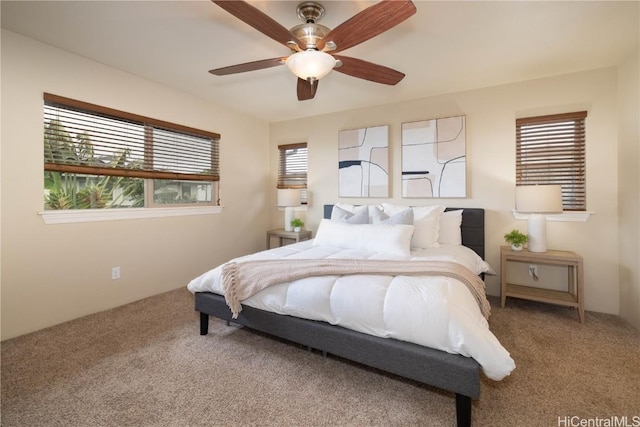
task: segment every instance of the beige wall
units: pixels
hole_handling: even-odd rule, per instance
[[[638,176],[638,101],[628,91],[638,91],[638,54],[618,70],[605,69],[416,100],[402,103],[270,124],[237,115],[199,99],[2,30],[1,176],[0,249],[2,340],[186,285],[192,277],[231,257],[263,249],[265,228],[282,226],[282,213],[275,209],[278,144],[307,141],[309,145],[309,186],[311,206],[306,216],[308,228],[315,230],[322,215],[322,204],[336,202],[371,203],[392,200],[398,203],[431,204],[437,201],[400,198],[400,125],[404,122],[460,114],[467,116],[468,198],[436,200],[450,206],[486,208],[487,260],[499,270],[498,250],[505,232],[515,227],[526,231],[526,223],[512,218],[514,175],[514,122],[516,117],[586,109],[590,112],[587,121],[587,167],[588,209],[596,213],[586,223],[549,223],[549,246],[576,251],[585,256],[587,309],[623,315],[638,327],[640,301],[638,231],[640,184]],[[37,212],[42,210],[42,95],[44,91],[221,133],[223,214],[214,215],[73,224],[45,225]],[[392,198],[388,199],[339,199],[337,195],[337,131],[381,124],[390,125]],[[488,293],[498,295],[499,277],[488,277]],[[112,282],[110,275],[112,266],[121,266],[123,278]]]
[[[268,123],[230,113],[210,103],[34,41],[2,29],[1,180],[2,184],[1,243],[2,340],[187,285],[191,278],[232,257],[262,249],[267,221],[264,213],[268,171]],[[223,214],[69,224],[45,225],[38,214],[43,208],[43,91],[214,132],[221,133],[221,194]],[[121,266],[121,280],[111,280],[112,266]]]
[[[633,56],[620,67],[618,72],[619,128],[620,141],[619,146],[619,206],[620,218],[619,241],[620,265],[620,315],[640,330],[640,172],[639,168],[640,162],[640,86],[639,82],[640,70],[640,56],[637,51]]]
[[[607,68],[593,71],[427,98],[394,104],[270,124],[271,165],[276,165],[277,145],[288,142],[308,141],[309,155],[309,188],[312,203],[307,214],[307,226],[313,230],[321,220],[323,204],[341,201],[349,203],[378,203],[389,199],[338,199],[337,138],[339,130],[386,124],[390,126],[391,200],[397,203],[420,205],[440,203],[450,206],[486,208],[486,259],[499,272],[499,246],[504,243],[502,236],[512,228],[526,229],[526,222],[514,220],[510,212],[514,205],[515,165],[515,118],[525,116],[587,110],[587,208],[596,213],[586,222],[548,222],[549,244],[551,248],[577,251],[585,258],[585,303],[587,309],[616,314],[620,311],[617,196],[618,180],[616,68]],[[401,168],[400,123],[459,114],[466,114],[468,197],[461,199],[402,199],[399,176]],[[499,296],[499,277],[487,277],[487,287],[490,294]],[[271,226],[281,223],[281,213],[271,208]],[[270,189],[270,205],[274,204],[276,187],[274,183]],[[275,183],[276,168],[271,167],[271,182]],[[545,272],[541,270],[541,280],[546,280]]]

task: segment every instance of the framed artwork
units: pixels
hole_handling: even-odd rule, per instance
[[[339,197],[389,197],[389,126],[381,126],[339,131],[339,151],[338,155],[339,181]]]
[[[466,197],[466,159],[465,122],[466,116],[451,117],[406,123],[402,123],[402,196],[406,198],[447,198]]]

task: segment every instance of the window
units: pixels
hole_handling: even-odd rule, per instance
[[[562,186],[563,208],[568,211],[586,211],[585,128],[586,111],[572,113],[516,119],[516,185],[553,184]]]
[[[219,157],[219,134],[212,133],[119,111],[50,94],[44,94],[44,201],[46,210],[183,206],[218,205]]]
[[[279,165],[277,189],[284,189],[291,188],[296,189],[301,189],[301,203],[307,204],[307,143],[300,143],[298,144],[278,145],[279,153]]]

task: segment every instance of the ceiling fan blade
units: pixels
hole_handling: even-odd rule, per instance
[[[216,69],[210,70],[209,73],[219,76],[246,72],[269,68],[285,64],[286,57],[278,57],[280,58],[275,58],[256,61],[224,67]]]
[[[334,70],[351,76],[379,83],[390,85],[395,85],[398,83],[404,78],[405,74],[387,67],[362,60],[354,58],[336,55],[333,56],[342,62],[342,66],[334,68]]]
[[[392,28],[408,18],[416,12],[416,8],[411,0],[384,0],[355,15],[335,28],[325,37],[318,44],[318,49],[322,50],[326,42],[332,41],[336,44],[337,48],[334,52],[342,51],[361,43],[386,31]]]
[[[299,46],[305,46],[302,42],[286,28],[258,9],[244,1],[230,0],[211,0],[217,5],[237,18],[274,40],[288,47],[287,42],[292,41]]]
[[[308,99],[313,99],[317,90],[319,81],[317,80],[312,83],[307,80],[302,79],[298,77],[297,84],[297,96],[299,101],[310,100]]]

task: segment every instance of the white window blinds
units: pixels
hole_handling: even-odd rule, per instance
[[[562,186],[563,204],[563,209],[571,211],[586,211],[585,128],[586,111],[580,112],[516,119],[516,185],[554,184]]]
[[[176,179],[190,181],[219,181],[219,135],[217,134],[157,120],[49,94],[44,94],[44,139],[45,171],[161,179]]]
[[[279,163],[277,188],[282,189],[290,188],[297,189],[301,189],[301,202],[306,205],[307,201],[307,143],[299,143],[297,144],[278,145],[279,153]]]

